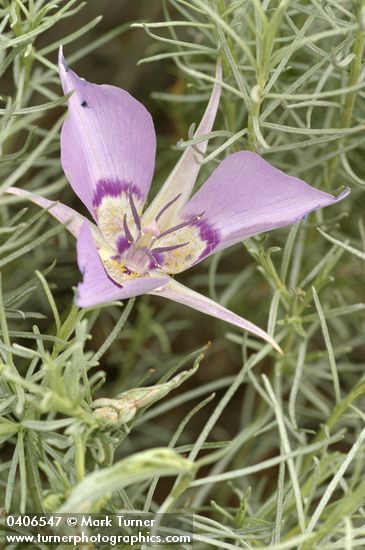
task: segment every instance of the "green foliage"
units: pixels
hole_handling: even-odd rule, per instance
[[[336,207],[319,212],[290,228],[247,240],[243,246],[220,253],[188,275],[189,284],[267,328],[285,351],[282,358],[267,345],[221,323],[203,318],[178,306],[145,297],[100,308],[77,310],[70,288],[78,282],[73,241],[46,213],[5,194],[6,188],[15,184],[58,200],[68,187],[59,163],[59,134],[65,111],[54,60],[59,43],[67,44],[67,59],[81,66],[92,52],[112,42],[128,57],[129,42],[115,42],[131,23],[122,21],[118,6],[111,27],[98,32],[100,17],[112,8],[106,0],[97,3],[97,13],[78,1],[4,0],[0,4],[1,146],[0,311],[0,485],[2,510],[9,511],[186,511],[195,513],[195,548],[347,549],[364,547],[364,465],[365,321],[364,264],[365,259],[363,137],[365,107],[363,55],[365,40],[365,2],[348,0],[154,0],[159,11],[148,22],[150,2],[142,0],[133,9],[138,40],[147,32],[148,46],[140,71],[155,63],[156,73],[169,72],[174,84],[154,80],[149,91],[165,112],[173,132],[183,129],[179,149],[193,143],[193,128],[210,93],[217,58],[223,61],[223,93],[220,112],[203,165],[203,179],[227,153],[246,148],[258,151],[277,167],[333,193],[344,184],[354,187],[350,197]],[[161,136],[156,187],[179,154]],[[67,27],[76,17],[79,23],[76,31]]]

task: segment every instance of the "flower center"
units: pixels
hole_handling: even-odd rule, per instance
[[[187,228],[191,227],[193,223],[198,221],[203,214],[193,217],[188,220],[182,221],[174,226],[167,229],[162,229],[160,221],[164,214],[172,204],[176,202],[181,195],[179,194],[163,206],[153,221],[153,222],[144,227],[141,218],[138,213],[130,188],[128,191],[128,199],[134,227],[134,235],[128,223],[128,216],[124,213],[123,223],[124,233],[127,240],[128,248],[125,254],[123,254],[123,259],[130,268],[137,272],[142,272],[146,270],[160,269],[164,270],[164,266],[166,258],[171,253],[189,245],[190,241],[185,238]]]
[[[135,184],[115,180],[102,180],[98,183],[93,202],[94,210],[100,231],[110,247],[99,248],[99,253],[105,268],[112,279],[122,284],[126,278],[144,276],[153,271],[158,271],[168,274],[176,274],[186,269],[210,253],[219,244],[219,235],[212,225],[203,218],[204,212],[183,218],[178,212],[172,216],[169,210],[181,198],[180,193],[165,203],[152,221],[142,214],[144,199]]]

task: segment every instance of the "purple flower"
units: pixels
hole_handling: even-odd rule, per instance
[[[78,285],[76,303],[83,308],[147,293],[165,297],[226,321],[259,336],[279,349],[277,345],[265,331],[204,296],[177,282],[172,276],[186,270],[212,254],[256,234],[296,222],[314,210],[338,202],[348,194],[348,189],[337,197],[317,190],[301,180],[287,175],[272,166],[255,153],[243,151],[230,155],[218,166],[198,192],[191,196],[201,166],[192,147],[187,148],[155,198],[146,209],[145,205],[154,170],[156,142],[155,131],[151,116],[144,107],[126,91],[109,85],[96,85],[81,79],[67,67],[60,48],[59,69],[64,93],[73,92],[69,100],[69,114],[63,126],[61,136],[61,162],[72,188],[88,209],[94,221],[90,221],[66,206],[15,188],[9,192],[26,196],[43,207],[51,207],[50,213],[63,223],[77,239],[77,258],[84,280]],[[213,86],[211,97],[195,136],[201,136],[211,131],[219,103],[220,87],[218,83]],[[201,154],[205,153],[208,144],[206,139],[199,146]],[[216,79],[221,81],[221,71],[218,65]]]

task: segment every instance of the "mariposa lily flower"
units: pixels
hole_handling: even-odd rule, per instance
[[[73,91],[68,101],[69,113],[61,132],[61,163],[72,188],[90,212],[93,222],[67,206],[16,188],[9,189],[12,193],[26,196],[39,205],[46,208],[77,238],[77,258],[84,279],[77,287],[76,303],[81,307],[89,307],[146,293],[165,297],[225,321],[257,335],[279,349],[276,343],[265,331],[206,297],[179,283],[173,277],[195,265],[212,254],[252,236],[296,222],[313,210],[336,203],[347,195],[348,189],[337,197],[316,189],[299,179],[289,176],[272,166],[255,153],[243,151],[230,155],[221,163],[197,192],[191,196],[201,165],[193,147],[187,147],[169,177],[149,206],[145,207],[154,170],[156,141],[154,126],[149,112],[126,91],[109,85],[96,85],[78,77],[65,63],[61,48],[59,60],[61,82],[65,94]],[[218,64],[215,84],[207,107],[194,137],[201,137],[211,131],[219,104],[221,71]],[[199,142],[199,153],[203,156],[207,147],[207,140]]]

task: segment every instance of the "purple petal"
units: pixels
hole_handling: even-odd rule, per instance
[[[92,234],[89,227],[88,223],[84,223],[81,227],[77,243],[77,255],[79,268],[83,275],[83,281],[78,285],[77,289],[76,304],[80,307],[90,307],[110,302],[116,300],[121,300],[146,293],[168,282],[169,277],[143,277],[132,279],[127,282],[122,286],[114,282],[107,274],[100,259]]]
[[[23,197],[43,208],[48,209],[50,214],[67,227],[71,234],[77,238],[81,227],[84,222],[88,222],[90,227],[94,234],[94,238],[98,239],[98,230],[96,226],[86,218],[71,208],[59,202],[53,201],[23,189],[12,187],[6,190],[7,193]]]
[[[180,303],[209,315],[220,319],[245,330],[261,338],[272,345],[279,353],[283,353],[281,349],[278,345],[266,332],[247,320],[237,315],[210,299],[186,287],[174,280],[170,280],[170,282],[162,287],[148,292],[151,294],[161,296]]]
[[[60,47],[59,66],[61,82],[65,94],[73,90],[73,93],[68,102],[69,114],[63,126],[61,136],[61,161],[65,172],[75,192],[94,216],[93,199],[99,200],[100,190],[98,184],[103,187],[104,192],[107,187],[112,189],[121,185],[132,185],[137,189],[140,197],[144,201],[148,193],[154,169],[156,142],[155,132],[152,119],[145,107],[125,91],[113,86],[92,84],[80,78],[67,67]]]
[[[336,203],[346,197],[350,190],[346,190],[337,197],[318,190],[299,179],[288,175],[272,166],[258,155],[248,151],[243,151],[231,155],[225,159],[188,203],[180,215],[184,217],[194,216],[200,212],[205,211],[202,219],[214,232],[218,241],[215,248],[208,249],[199,259],[256,234],[295,223],[314,210]]]
[[[189,198],[191,194],[200,170],[201,165],[200,161],[204,154],[207,148],[208,140],[198,143],[198,148],[201,153],[201,156],[194,151],[193,147],[187,147],[164,184],[146,212],[144,218],[146,224],[151,223],[168,204],[178,196],[178,200],[168,208],[167,212],[163,215],[162,220],[168,226],[169,220],[173,219],[176,213],[182,208]],[[202,119],[194,135],[195,138],[203,135],[209,133],[212,129],[218,108],[221,90],[222,71],[220,62],[218,63],[215,77],[217,82],[214,85],[209,102]]]

